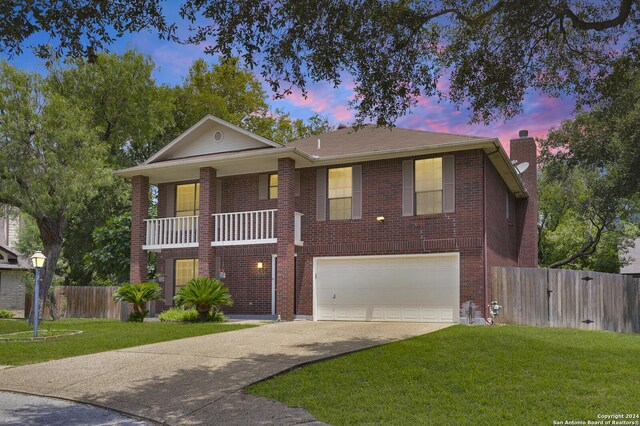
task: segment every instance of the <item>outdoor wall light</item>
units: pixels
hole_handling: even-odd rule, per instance
[[[383,223],[385,219],[384,216],[379,216],[375,219],[379,222]]]
[[[257,268],[260,269],[262,269],[264,265],[263,266],[263,262],[259,261],[257,264]]]

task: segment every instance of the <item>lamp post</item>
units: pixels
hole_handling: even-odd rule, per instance
[[[33,323],[34,325],[34,337],[38,337],[38,332],[39,312],[38,308],[39,296],[39,290],[40,270],[44,265],[46,257],[39,249],[30,258],[35,269],[35,279],[33,309],[33,313],[35,314]]]

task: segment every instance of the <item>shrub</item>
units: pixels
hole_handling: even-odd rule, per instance
[[[4,309],[0,309],[0,319],[9,319],[14,318],[14,314]]]
[[[199,314],[199,321],[206,321],[209,312],[213,311],[217,312],[221,306],[232,306],[233,302],[228,289],[223,282],[216,279],[203,277],[199,278],[195,278],[187,282],[185,287],[181,288],[178,293],[174,298],[176,302],[177,306],[185,306],[191,308],[195,308]]]
[[[199,322],[199,312],[194,308],[187,309],[180,307],[174,307],[163,312],[158,316],[161,321],[193,322]],[[208,312],[206,322],[223,322],[227,320],[223,313],[219,311],[214,311],[212,312]]]
[[[154,282],[146,282],[148,283],[136,284],[132,284],[128,283],[123,285],[114,292],[114,302],[123,302],[133,304],[133,311],[129,317],[129,321],[142,321],[146,315],[145,304],[150,301],[158,300],[162,300],[162,291],[158,284]]]

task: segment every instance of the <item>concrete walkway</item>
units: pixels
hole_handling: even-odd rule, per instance
[[[0,389],[62,398],[94,404],[163,423],[174,424],[271,424],[292,425],[313,422],[315,418],[302,409],[291,409],[277,402],[242,394],[241,389],[253,383],[299,365],[365,348],[408,338],[445,328],[450,324],[372,323],[348,323],[297,321],[285,323],[277,323],[254,328],[172,341],[0,370]]]

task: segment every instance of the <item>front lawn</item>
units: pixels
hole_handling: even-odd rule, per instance
[[[20,365],[130,347],[153,343],[234,330],[250,327],[252,325],[206,323],[198,324],[170,323],[127,323],[116,320],[96,319],[65,319],[54,322],[45,320],[39,330],[82,330],[80,334],[42,341],[22,341],[0,342],[0,364],[7,365]],[[26,320],[0,320],[0,335],[4,334],[30,330]]]
[[[464,424],[551,424],[555,421],[574,421],[603,420],[597,415],[618,414],[640,414],[638,399],[640,336],[602,332],[512,326],[478,327],[456,326],[444,330],[310,365],[250,387],[247,392],[281,401],[290,406],[302,406],[322,421],[335,425],[358,424],[430,424],[441,425]]]

